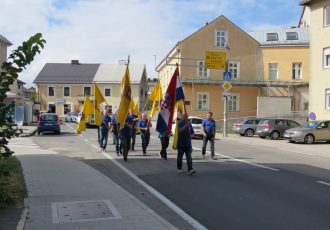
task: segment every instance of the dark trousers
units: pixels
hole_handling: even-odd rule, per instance
[[[125,158],[127,159],[128,154],[130,147],[131,137],[121,137],[121,141],[120,145],[122,150],[122,153],[124,157]]]
[[[167,159],[167,149],[169,145],[169,136],[167,135],[163,137],[160,137],[161,145],[161,153],[160,151],[161,156],[163,159]]]
[[[206,151],[206,147],[209,140],[210,141],[210,145],[211,155],[213,157],[215,156],[214,147],[214,135],[208,135],[205,137],[204,135],[203,140],[202,155],[205,155]]]
[[[132,131],[132,135],[131,139],[132,139],[131,149],[134,150],[135,146],[136,138],[136,131]]]
[[[192,164],[192,155],[191,157],[192,152],[192,148],[190,147],[186,147],[178,149],[177,162],[177,169],[180,170],[182,169],[182,160],[184,153],[186,156],[188,170],[189,171],[193,169]]]
[[[150,132],[145,132],[147,133],[141,132],[142,146],[143,153],[146,153],[146,150],[149,144],[150,138]]]
[[[106,127],[102,127],[101,125],[100,130],[100,139],[99,143],[101,148],[104,149],[106,149],[108,138],[108,129]]]
[[[120,147],[119,136],[118,132],[113,132],[113,139],[116,149],[116,150],[117,155],[120,151]]]
[[[100,143],[100,126],[98,126],[97,128],[98,140],[99,145]]]

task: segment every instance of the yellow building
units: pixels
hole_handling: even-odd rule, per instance
[[[175,64],[178,63],[180,75],[183,86],[186,99],[186,108],[188,113],[192,115],[204,117],[207,111],[213,111],[215,119],[222,119],[224,110],[223,93],[224,91],[222,87],[224,70],[212,69],[206,69],[204,64],[205,54],[206,51],[215,52],[226,52],[228,61],[228,70],[232,72],[232,83],[231,96],[228,102],[228,118],[234,118],[255,116],[257,108],[257,97],[259,93],[259,89],[257,85],[251,85],[246,83],[250,81],[262,80],[261,65],[261,52],[259,43],[249,35],[238,27],[224,16],[221,16],[183,40],[178,42],[164,59],[160,63],[157,68],[164,93],[175,68]]]
[[[302,16],[302,19],[307,18],[306,23],[301,21],[300,25],[310,27],[310,34],[311,38],[310,45],[310,57],[311,61],[310,66],[310,83],[309,94],[310,100],[309,111],[316,113],[316,119],[330,119],[330,0],[303,0],[300,4],[308,8],[303,11],[309,13]],[[310,17],[308,21],[308,16]]]

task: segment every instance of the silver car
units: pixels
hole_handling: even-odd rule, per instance
[[[288,139],[291,142],[302,142],[307,144],[311,144],[315,142],[316,141],[325,141],[330,142],[330,121],[328,120],[324,120],[322,121],[310,121],[306,123],[301,127],[294,128],[286,130],[284,134],[284,138]]]
[[[233,124],[232,130],[236,133],[240,134],[242,136],[252,137],[256,132],[256,130],[258,123],[262,120],[260,119],[244,119],[242,120],[237,122]]]

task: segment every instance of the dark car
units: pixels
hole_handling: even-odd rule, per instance
[[[38,121],[37,130],[38,135],[42,134],[40,133],[51,131],[49,132],[54,132],[59,135],[60,133],[60,123],[58,115],[57,115],[53,113],[42,113],[44,114],[40,114]]]
[[[251,137],[256,133],[256,129],[258,124],[261,120],[262,119],[243,119],[233,124],[232,130],[236,133],[240,134],[242,136],[246,136]]]
[[[274,140],[276,140],[283,136],[285,131],[286,130],[291,128],[300,127],[300,124],[294,121],[285,119],[265,119],[260,121],[257,127],[256,132],[256,133],[259,137],[263,139],[267,137],[269,137]]]

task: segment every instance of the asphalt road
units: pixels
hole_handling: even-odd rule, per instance
[[[160,144],[153,130],[150,144],[146,157],[142,155],[140,136],[137,136],[137,151],[129,153],[128,163],[115,156],[111,136],[109,137],[108,150],[107,154],[175,204],[204,226],[210,229],[249,229],[253,230],[262,229],[301,229],[330,230],[330,224],[330,157],[310,154],[300,151],[293,151],[289,144],[286,150],[286,143],[269,141],[269,145],[249,144],[232,139],[216,141],[216,151],[219,155],[217,162],[210,159],[201,159],[201,140],[194,140],[193,164],[197,172],[194,176],[176,173],[176,152],[169,148],[169,160],[165,162],[160,160],[158,155]],[[123,171],[112,161],[96,150],[96,129],[90,129],[81,136],[74,135],[72,128],[75,124],[64,125],[62,127],[62,135],[49,135],[35,136],[34,140],[43,148],[49,148],[69,157],[81,160],[90,165],[109,177],[180,229],[189,229],[191,226]],[[250,137],[249,142],[260,141]],[[313,151],[317,151],[316,145]]]

